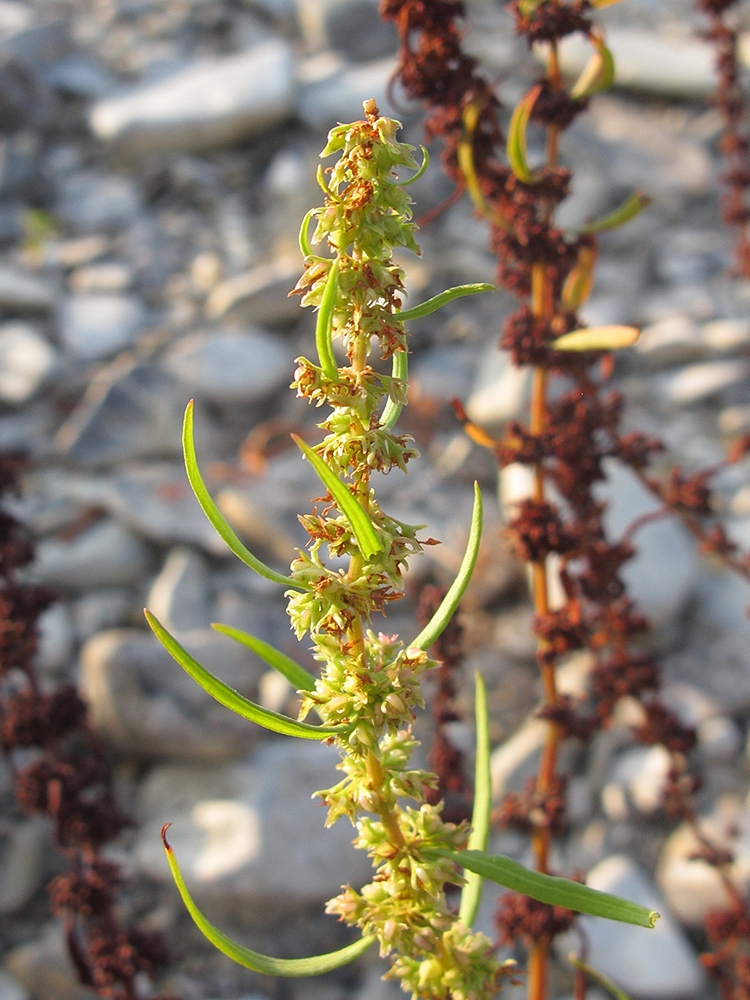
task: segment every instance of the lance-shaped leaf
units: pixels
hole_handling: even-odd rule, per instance
[[[184,881],[171,847],[166,838],[167,824],[162,830],[162,839],[173,878],[184,903],[197,927],[214,946],[238,964],[263,974],[287,977],[303,977],[327,973],[351,962],[366,952],[376,939],[372,936],[364,937],[340,950],[312,957],[299,959],[279,959],[261,954],[234,942],[206,919],[193,900]]]
[[[187,406],[184,419],[182,444],[187,475],[192,489],[207,518],[230,550],[244,563],[260,575],[270,580],[299,590],[308,589],[292,578],[274,571],[251,553],[243,544],[222,514],[206,488],[198,467],[194,442],[193,417],[193,400]]]
[[[404,350],[394,352],[392,360],[392,378],[406,382],[408,378],[408,352]],[[393,400],[389,398],[383,410],[380,420],[382,426],[390,429],[394,426],[401,412],[403,405],[401,402],[397,403]]]
[[[369,516],[346,486],[315,452],[294,433],[292,438],[310,462],[340,510],[348,520],[359,548],[366,559],[370,559],[383,548],[383,543],[377,534]]]
[[[618,325],[609,325],[572,331],[553,340],[551,345],[554,349],[564,351],[612,351],[632,346],[636,341],[641,333],[634,327]]]
[[[305,216],[300,228],[299,237],[299,245],[304,258],[313,256],[313,255],[308,235],[310,223],[316,210],[314,207]]]
[[[533,108],[541,89],[540,85],[536,85],[524,97],[514,109],[508,129],[507,152],[509,163],[515,175],[523,182],[527,184],[533,184],[538,180],[529,168],[527,160],[527,150],[526,131]]]
[[[475,670],[475,706],[476,754],[474,780],[474,801],[467,849],[485,852],[487,847],[489,836],[491,808],[491,789],[489,719],[486,688],[481,674]],[[466,877],[466,882],[461,893],[459,912],[459,918],[467,927],[471,927],[477,915],[481,901],[483,879],[481,875],[470,871]]]
[[[594,283],[594,270],[599,250],[594,246],[588,246],[584,244],[579,249],[577,263],[569,273],[563,286],[561,300],[566,309],[572,312],[576,311],[589,299]]]
[[[574,99],[587,98],[610,88],[614,82],[615,74],[615,66],[612,54],[601,37],[591,34],[589,39],[595,49],[583,71],[571,90],[569,95]]]
[[[470,850],[456,851],[435,848],[423,850],[425,858],[435,856],[450,859],[462,867],[509,889],[529,896],[542,902],[563,907],[591,915],[650,928],[654,926],[660,914],[641,905],[570,880],[529,870],[518,862],[503,855],[490,855],[483,852]]]
[[[619,227],[632,219],[644,208],[651,204],[652,199],[639,189],[629,196],[624,202],[611,212],[583,226],[579,231],[583,234],[588,234],[606,231]]]
[[[482,528],[482,499],[478,484],[474,483],[474,505],[468,543],[458,574],[429,623],[410,645],[415,646],[426,651],[443,632],[457,608],[470,580],[478,554]]]
[[[401,182],[401,186],[407,186],[413,183],[422,177],[428,167],[429,161],[429,153],[425,146],[421,145],[420,148],[423,155],[423,160],[421,165],[415,174],[405,181]]]
[[[480,106],[478,101],[468,102],[463,114],[463,125],[461,138],[457,145],[456,153],[459,166],[467,189],[474,206],[487,218],[492,219],[503,228],[507,228],[507,223],[494,213],[488,204],[481,189],[474,160],[473,138],[479,115]]]
[[[345,731],[345,727],[319,727],[298,721],[267,709],[249,700],[219,678],[212,674],[188,653],[148,610],[144,611],[148,623],[163,646],[183,669],[209,694],[218,702],[237,714],[260,725],[265,728],[283,735],[297,736],[301,738],[322,740],[329,736]]]
[[[212,628],[249,648],[259,656],[270,666],[281,674],[298,690],[310,691],[314,689],[315,683],[315,677],[292,659],[268,643],[248,633],[234,627],[218,623],[212,623]]]
[[[393,317],[402,322],[424,317],[432,313],[449,302],[457,298],[476,293],[497,290],[494,285],[487,283],[473,283],[454,287],[442,292],[420,304],[409,309],[395,312]]]
[[[333,380],[337,379],[338,371],[333,351],[331,335],[334,309],[338,292],[339,263],[338,258],[331,265],[324,289],[316,325],[316,345],[322,370],[329,379]]]
[[[570,962],[575,968],[580,970],[611,994],[617,1000],[630,1000],[627,994],[618,987],[607,977],[587,963],[572,953],[568,956]]]

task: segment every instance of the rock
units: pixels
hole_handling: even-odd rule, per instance
[[[0,127],[5,133],[25,128],[41,129],[48,125],[53,117],[55,105],[53,95],[38,72],[11,52],[3,51],[3,46],[0,42]]]
[[[297,0],[297,15],[307,46],[311,49],[330,49],[343,51],[352,61],[362,61],[384,56],[390,56],[397,48],[399,39],[392,23],[383,21],[378,15],[377,0]]]
[[[163,359],[164,368],[178,379],[190,396],[224,403],[257,402],[291,381],[293,370],[293,360],[290,352],[278,339],[260,330],[216,330],[187,335],[169,347]]]
[[[117,629],[99,633],[86,643],[81,652],[81,691],[88,702],[94,725],[119,752],[144,760],[174,759],[212,761],[232,759],[244,753],[260,735],[261,729],[220,705],[183,671],[151,633],[134,629]],[[180,641],[197,660],[247,697],[255,698],[263,665],[243,647],[209,629],[181,635]]]
[[[86,361],[100,360],[108,357],[134,345],[147,322],[147,312],[141,300],[132,295],[102,294],[74,294],[63,300],[59,315],[59,332],[62,346],[79,359]]]
[[[634,347],[635,352],[643,358],[651,369],[687,364],[704,359],[706,355],[705,343],[699,327],[688,317],[678,313],[664,318],[644,328]]]
[[[296,283],[300,275],[299,259],[283,259],[258,267],[245,274],[231,278],[217,285],[206,300],[205,315],[212,320],[223,317],[252,326],[258,324],[272,327],[285,326],[299,321],[305,315],[300,308],[298,296],[289,297],[289,293]]]
[[[61,671],[68,666],[72,658],[75,646],[75,629],[70,611],[64,603],[58,602],[46,609],[38,619],[39,645],[35,659],[37,668],[48,673]]]
[[[706,42],[693,37],[670,37],[664,33],[635,28],[612,26],[607,31],[606,43],[614,58],[616,69],[615,85],[620,88],[650,93],[687,100],[704,100],[716,90],[713,48]],[[564,74],[577,78],[593,52],[592,45],[576,35],[565,39],[561,46],[561,63]]]
[[[151,585],[146,605],[168,630],[174,633],[186,630],[209,627],[212,617],[210,606],[210,595],[205,562],[199,554],[191,549],[180,547],[171,550],[161,571]]]
[[[0,401],[16,405],[24,403],[37,392],[53,372],[57,362],[57,354],[43,335],[32,324],[21,322],[10,322],[0,325]]]
[[[476,364],[476,352],[474,347],[458,344],[450,344],[432,347],[411,366],[409,377],[420,397],[426,397],[448,402],[454,397],[464,398],[470,389],[473,374]]]
[[[727,716],[723,715],[708,719],[701,723],[697,730],[698,744],[706,758],[711,761],[731,763],[736,761],[743,742],[743,734],[738,724]]]
[[[113,90],[117,79],[105,68],[87,54],[77,53],[54,63],[44,70],[42,76],[45,84],[54,90],[67,96],[89,99],[100,99]]]
[[[96,1000],[98,994],[89,988],[82,986],[67,950],[62,926],[57,922],[44,928],[39,939],[11,948],[5,959],[6,969],[21,986],[31,994],[35,1000]]]
[[[388,97],[389,82],[396,68],[393,57],[377,61],[348,65],[336,60],[308,62],[301,65],[298,74],[300,82],[296,102],[296,111],[300,118],[313,128],[329,130],[332,122],[352,122],[362,118],[362,105],[365,100],[374,99],[382,115],[398,115]]]
[[[198,62],[159,81],[145,84],[128,93],[99,102],[93,108],[90,117],[91,128],[99,139],[116,143],[118,150],[128,157],[138,157],[149,153],[169,151],[201,151],[232,144],[264,131],[286,118],[292,110],[293,79],[291,50],[288,44],[274,39],[243,52],[217,59]]]
[[[115,293],[128,291],[133,284],[134,276],[133,269],[124,261],[111,261],[102,263],[92,264],[78,268],[72,272],[69,278],[69,285],[72,292],[79,293]]]
[[[91,170],[77,170],[62,178],[59,183],[55,212],[76,234],[96,234],[120,229],[128,222],[140,214],[143,208],[142,196],[134,180],[124,175]]]
[[[0,311],[20,314],[49,312],[54,306],[56,299],[54,290],[43,280],[4,265],[0,265]]]
[[[673,914],[683,923],[691,927],[700,927],[704,925],[706,915],[710,910],[726,908],[730,902],[718,869],[695,855],[700,853],[700,845],[690,825],[682,824],[670,835],[660,854],[656,874],[657,882]],[[710,814],[699,817],[700,829],[716,848],[729,850],[734,854],[734,860],[727,870],[728,876],[743,896],[750,888],[750,810],[736,795],[723,795],[718,798]]]
[[[487,430],[499,429],[507,420],[520,417],[526,410],[530,399],[531,383],[531,375],[529,369],[520,369],[513,365],[507,352],[498,350],[494,343],[484,350],[476,368],[476,380],[466,403],[466,411],[471,420]]]
[[[3,823],[0,833],[0,913],[5,916],[25,907],[43,883],[47,874],[45,860],[49,853],[49,834],[47,824],[40,816],[35,818]]]
[[[638,812],[648,815],[657,811],[661,806],[672,762],[669,752],[661,744],[653,747],[633,747],[620,754],[602,791],[602,804],[605,812],[615,823],[627,819],[629,811],[626,804],[629,800]]]
[[[155,364],[144,364],[122,359],[99,371],[89,385],[83,399],[59,430],[55,440],[56,449],[73,461],[85,467],[104,465],[140,458],[170,455],[180,452],[183,414],[188,398],[171,375]]]
[[[324,825],[326,810],[309,802],[312,792],[336,784],[338,754],[331,748],[307,741],[275,739],[260,745],[252,757],[222,771],[189,769],[181,765],[156,768],[144,783],[140,808],[144,832],[135,850],[142,871],[163,882],[170,878],[154,828],[172,819],[169,838],[192,894],[218,920],[236,919],[255,924],[321,904],[348,882],[358,887],[371,876],[368,857],[352,848],[352,828],[346,819],[327,829]]]
[[[646,525],[638,531],[635,540],[638,550],[636,557],[623,567],[622,574],[631,596],[648,616],[655,629],[662,630],[674,624],[694,589],[697,580],[698,560],[694,546],[685,529],[673,519],[662,519]],[[596,489],[597,498],[609,503],[604,518],[608,536],[613,539],[619,539],[636,518],[659,508],[659,504],[636,479],[630,471],[608,461],[604,463],[607,481]],[[668,567],[668,585],[665,587],[665,567]]]
[[[141,583],[151,567],[149,549],[127,528],[113,519],[104,518],[71,539],[45,538],[38,543],[34,565],[34,578],[51,586],[81,591],[91,588]]]
[[[0,1000],[31,1000],[31,995],[17,980],[5,972],[0,969]]]
[[[98,632],[126,625],[136,604],[133,592],[126,588],[100,588],[76,599],[70,607],[78,639],[83,642],[91,638]],[[142,610],[138,601],[138,613]]]
[[[653,930],[586,916],[580,918],[589,945],[588,960],[592,966],[616,983],[632,1000],[690,1000],[705,996],[707,983],[693,946],[665,909],[664,902],[641,868],[633,860],[621,855],[613,855],[598,864],[588,874],[586,882],[590,887],[624,897],[659,912],[661,916]]]
[[[6,137],[0,140],[0,196],[5,198],[15,195],[29,194],[37,185],[39,172],[38,157],[39,150],[37,137],[31,133],[24,132]]]
[[[688,407],[708,400],[746,382],[750,373],[750,365],[743,360],[736,359],[724,361],[714,361],[690,365],[681,369],[678,373],[667,378],[663,384],[662,394],[667,401],[678,406]]]

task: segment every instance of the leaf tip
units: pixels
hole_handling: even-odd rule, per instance
[[[169,822],[164,824],[161,830],[161,837],[163,845],[166,851],[171,854],[172,853],[172,849],[167,839],[166,833],[173,823]]]
[[[650,928],[654,928],[658,920],[662,915],[656,911],[651,911],[649,915],[649,924]]]

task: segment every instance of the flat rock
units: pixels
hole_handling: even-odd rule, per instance
[[[260,330],[215,330],[186,335],[171,346],[163,358],[163,365],[181,384],[191,397],[226,403],[258,401],[290,382],[293,371],[293,355],[278,339]]]
[[[17,314],[38,313],[47,313],[54,307],[56,299],[55,291],[47,282],[32,275],[0,264],[0,311]]]
[[[141,458],[178,454],[180,450],[182,419],[188,395],[182,391],[176,379],[158,365],[140,363],[129,360],[118,360],[99,371],[90,383],[84,397],[59,430],[55,440],[56,449],[85,468]]]
[[[352,826],[344,819],[325,829],[326,809],[309,801],[314,791],[334,785],[341,774],[334,769],[339,757],[334,750],[316,743],[275,739],[260,745],[251,758],[221,771],[199,771],[179,765],[156,768],[143,786],[140,808],[144,833],[139,839],[135,854],[143,871],[162,882],[170,879],[160,843],[152,832],[169,819],[174,822],[168,834],[191,892],[215,916],[257,924],[308,906],[319,906],[348,882],[357,887],[370,878],[369,859],[351,846]]]
[[[86,643],[81,652],[81,690],[89,705],[93,724],[119,752],[148,760],[172,759],[213,761],[230,759],[242,754],[258,737],[261,730],[219,704],[185,673],[150,632],[134,629],[117,629],[99,633]],[[181,642],[196,659],[246,696],[254,698],[263,666],[243,647],[209,629],[180,635]]]
[[[37,545],[33,577],[54,587],[68,588],[79,591],[91,588],[122,585],[141,582],[148,573],[151,563],[148,547],[129,529],[111,518],[104,518],[71,539],[44,538]]]
[[[82,293],[68,296],[61,305],[58,318],[59,337],[63,347],[74,356],[85,361],[102,360],[133,346],[148,322],[148,313],[142,301],[134,295],[118,294],[88,294]]]
[[[132,157],[163,151],[201,151],[232,144],[266,130],[282,121],[292,110],[293,79],[291,48],[280,40],[272,40],[245,51],[218,59],[198,62],[160,81],[145,84],[128,93],[99,102],[93,108],[90,117],[91,128],[99,139],[116,143],[122,154]]]
[[[42,333],[33,325],[21,322],[11,322],[0,325],[0,401],[16,405],[24,403],[34,395],[46,381],[54,370],[57,360],[57,354]]]
[[[225,317],[232,320],[252,325],[258,324],[272,327],[294,323],[303,317],[298,297],[289,297],[289,292],[295,286],[300,274],[299,259],[284,258],[219,283],[210,294],[205,303],[205,314],[211,320]]]
[[[650,929],[584,916],[580,918],[586,934],[589,950],[587,959],[591,965],[613,981],[633,1000],[697,1000],[705,995],[707,982],[693,946],[668,912],[656,888],[637,863],[622,855],[613,855],[602,861],[589,872],[586,882],[592,888],[624,897],[659,912],[661,916],[654,928]]]

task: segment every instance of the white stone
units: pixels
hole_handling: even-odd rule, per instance
[[[34,564],[34,577],[53,586],[79,590],[141,582],[149,570],[150,560],[148,549],[132,532],[114,520],[104,518],[71,539],[46,538],[37,544],[37,555]]]
[[[360,63],[353,65],[335,66],[329,74],[312,81],[301,79],[296,102],[297,113],[308,124],[316,128],[330,129],[332,122],[351,122],[362,118],[364,100],[375,99],[381,114],[397,116],[397,111],[388,98],[388,86],[396,67],[394,59],[389,57],[374,62]]]
[[[64,603],[56,602],[44,611],[38,620],[39,644],[35,660],[37,667],[43,671],[52,672],[61,670],[68,665],[73,654],[75,642],[75,630],[70,611]]]
[[[0,1000],[30,1000],[30,994],[27,989],[23,986],[14,978],[4,971],[0,970]]]
[[[530,399],[531,374],[529,369],[522,369],[513,365],[507,352],[499,351],[494,343],[485,349],[477,366],[476,382],[466,402],[466,410],[470,419],[482,427],[490,430],[523,413]]]
[[[147,323],[147,312],[141,300],[131,295],[107,294],[75,294],[66,298],[62,304],[59,316],[59,332],[62,345],[75,356],[84,361],[100,360],[132,346]]]
[[[54,369],[57,359],[57,354],[43,335],[34,327],[29,324],[20,322],[13,322],[0,325],[0,400],[12,404],[24,403],[42,386]]]
[[[147,602],[149,608],[169,631],[208,627],[211,621],[210,598],[207,576],[207,568],[203,559],[195,550],[179,547],[171,550],[161,571],[151,585]]]
[[[0,264],[0,307],[6,311],[20,313],[30,313],[47,312],[52,309],[55,303],[55,293],[53,288],[46,282],[34,276]]]
[[[288,44],[280,40],[271,40],[249,50],[217,59],[198,62],[158,82],[146,84],[126,94],[99,102],[91,111],[90,124],[97,138],[116,142],[123,154],[132,157],[160,151],[200,151],[234,143],[271,127],[285,118],[292,110],[292,53]]]
[[[680,406],[690,406],[708,399],[728,389],[746,381],[750,373],[750,365],[739,359],[707,362],[687,366],[674,375],[665,380],[663,392],[669,401]]]
[[[605,811],[608,803],[615,801],[615,794],[612,790],[612,786],[626,791],[635,808],[642,814],[653,814],[661,805],[666,784],[672,761],[668,751],[661,744],[653,747],[633,747],[623,752],[615,762],[609,781],[602,794]],[[622,819],[618,802],[616,819]]]
[[[586,916],[580,918],[587,938],[590,964],[614,982],[633,1000],[696,1000],[705,995],[706,980],[693,946],[667,911],[664,901],[641,868],[626,856],[616,855],[606,858],[589,872],[586,881],[590,887],[620,896],[659,912],[661,916],[652,929]]]

